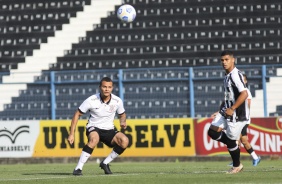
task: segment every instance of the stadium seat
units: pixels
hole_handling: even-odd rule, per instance
[[[281,2],[277,0],[269,2],[229,2],[218,0],[212,2],[205,0],[140,0],[136,1],[125,0],[124,3],[132,4],[137,9],[137,17],[135,21],[129,24],[123,23],[116,19],[116,11],[108,12],[108,17],[102,18],[101,23],[93,25],[93,30],[87,32],[85,37],[80,37],[77,43],[73,43],[72,48],[66,48],[64,56],[59,56],[56,63],[50,64],[50,70],[34,78],[35,82],[42,83],[50,82],[49,71],[56,71],[55,80],[59,82],[75,82],[75,84],[56,84],[56,102],[59,107],[56,112],[59,119],[68,118],[83,99],[80,94],[87,96],[97,92],[96,88],[84,81],[92,81],[96,84],[103,76],[109,76],[117,80],[118,78],[117,69],[123,69],[124,90],[125,104],[129,111],[129,117],[136,118],[155,117],[190,117],[189,105],[189,69],[181,70],[182,67],[193,67],[194,77],[198,79],[194,81],[195,97],[200,105],[196,105],[196,117],[205,117],[218,108],[218,92],[222,91],[222,80],[218,80],[225,75],[220,69],[210,69],[211,65],[220,67],[221,63],[218,57],[222,49],[230,49],[236,51],[237,65],[281,64],[280,17]],[[69,17],[75,17],[77,12],[83,10],[84,5],[91,4],[91,0],[78,0],[48,1],[44,0],[22,1],[16,0],[14,1],[4,1],[0,7],[0,48],[0,77],[9,74],[10,69],[17,68],[17,63],[25,63],[25,57],[33,54],[34,49],[40,48],[42,43],[47,43],[48,37],[54,36],[54,32],[62,29],[62,25],[69,23]],[[41,111],[36,111],[33,117],[28,110],[14,117],[16,119],[24,118],[28,119],[37,118],[50,119],[50,107],[47,103],[50,93],[49,85],[45,84],[41,87],[36,84],[35,86],[29,85],[27,90],[21,91],[19,98],[13,98],[13,104],[6,104],[5,107],[17,108],[20,104],[29,105],[23,100],[29,100],[34,96],[36,106],[47,108],[46,112],[40,116]],[[257,80],[261,75],[261,69],[254,66],[250,69],[242,67],[250,77],[250,86],[253,91],[262,88],[261,80]],[[12,109],[7,109],[7,112],[1,112],[0,116],[7,119],[12,113]],[[276,75],[276,68],[269,68],[266,73],[272,76]],[[102,69],[108,69],[100,73],[92,73]],[[163,71],[155,71],[158,67],[163,67]],[[209,80],[213,80],[213,86],[208,84]],[[114,92],[118,94],[118,87]],[[161,97],[167,99],[162,101]],[[199,66],[204,66],[199,70]],[[150,106],[149,101],[153,101]]]

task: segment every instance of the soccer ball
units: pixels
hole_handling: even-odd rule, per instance
[[[123,4],[125,5],[120,6],[118,10],[117,11],[117,17],[123,22],[128,23],[133,22],[136,17],[136,12],[134,7],[128,4]]]

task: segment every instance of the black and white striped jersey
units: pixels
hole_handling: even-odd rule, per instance
[[[225,103],[223,108],[229,108],[235,103],[239,96],[242,91],[247,90],[246,86],[244,83],[242,72],[235,67],[228,75],[227,73],[224,79],[224,101]],[[233,120],[240,121],[245,121],[249,119],[249,110],[247,100],[246,98],[245,102],[240,105],[235,111],[233,115]]]

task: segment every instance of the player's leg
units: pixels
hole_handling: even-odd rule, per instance
[[[123,153],[126,148],[127,148],[129,141],[126,135],[121,132],[118,132],[114,137],[112,140],[111,144],[114,145],[113,149],[109,156],[104,160],[104,163],[107,164],[114,160],[116,158]]]
[[[119,132],[114,130],[105,137],[105,139],[103,136],[103,142],[108,146],[113,148],[112,152],[100,163],[100,167],[104,170],[105,174],[112,174],[112,173],[109,167],[109,163],[113,161],[116,158],[123,153],[126,148],[127,148],[129,141],[126,135],[121,132]]]
[[[225,132],[224,132],[221,130],[226,129],[226,120],[219,112],[213,120],[208,131],[208,135],[214,140],[221,142],[225,144],[227,143],[226,140]]]
[[[246,123],[247,122],[227,122],[226,136],[228,137],[227,146],[229,152],[231,156],[233,162],[233,166],[231,170],[227,173],[233,174],[239,172],[243,169],[243,165],[240,162],[240,150],[239,146],[237,142],[240,138],[241,132]]]
[[[238,141],[237,139],[237,144],[239,147],[240,148],[241,143],[241,139],[242,135],[240,135],[240,139]],[[228,166],[234,167],[233,166],[233,162],[231,162]]]
[[[231,156],[233,162],[233,166],[231,170],[227,173],[232,173],[230,174],[236,173],[242,170],[243,166],[240,162],[240,150],[237,141],[240,137],[241,131],[243,127],[244,126],[240,127],[234,126],[236,122],[232,123],[228,122],[225,117],[218,113],[211,124],[211,125],[208,131],[208,135],[213,139],[221,142],[227,145],[228,150]],[[221,130],[225,129],[226,133]],[[244,124],[242,123],[241,125],[245,125],[245,122]]]
[[[237,140],[232,140],[228,138],[227,139],[227,147],[229,152],[232,159],[233,167],[239,167],[240,165],[240,150],[239,146],[236,141]]]
[[[87,129],[88,142],[83,148],[81,153],[80,158],[76,167],[73,172],[73,175],[82,175],[82,170],[84,165],[87,161],[88,159],[91,155],[94,149],[99,142],[99,136],[98,132],[94,129],[93,130],[89,129]],[[89,130],[91,130],[90,133]]]
[[[253,166],[257,166],[260,162],[261,158],[258,156],[257,155],[250,144],[248,140],[247,131],[248,124],[246,124],[242,130],[241,135],[242,135],[240,141],[241,139],[241,141],[244,146],[244,147],[248,153],[252,156],[253,160]]]

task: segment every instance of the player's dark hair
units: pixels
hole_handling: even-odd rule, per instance
[[[221,56],[229,55],[230,56],[234,57],[234,53],[232,51],[228,50],[224,50],[221,54]]]
[[[112,79],[108,77],[103,77],[100,82],[99,86],[101,87],[103,81],[108,82],[112,82],[113,83]]]

